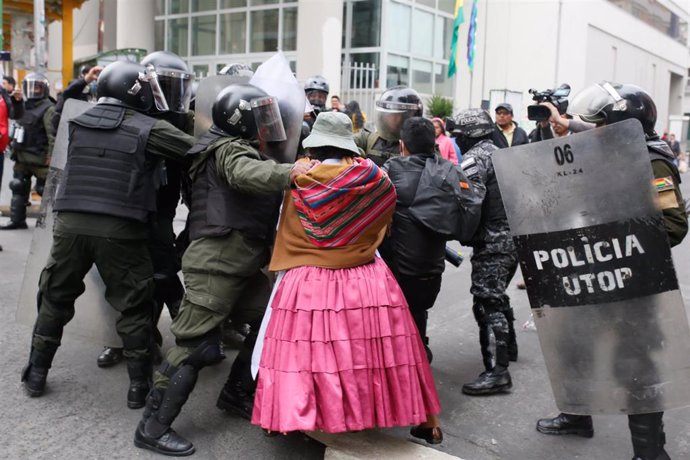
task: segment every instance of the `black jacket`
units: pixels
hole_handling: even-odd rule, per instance
[[[503,134],[501,128],[496,124],[496,129],[493,134],[493,143],[499,148],[506,148],[510,147],[529,143],[528,134],[521,128],[520,128],[516,122],[513,122],[515,126],[515,130],[513,134],[513,140],[511,145],[508,145],[508,142],[506,138]]]
[[[391,233],[384,241],[379,249],[382,256],[396,276],[400,274],[410,276],[431,276],[443,273],[445,266],[445,239],[413,221],[409,215],[408,208],[414,199],[419,181],[427,159],[435,153],[427,153],[389,159],[383,166],[395,187],[397,196],[396,208],[391,229]]]

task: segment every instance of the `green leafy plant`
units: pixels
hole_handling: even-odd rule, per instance
[[[438,117],[443,119],[446,117],[452,116],[453,112],[453,104],[452,100],[439,95],[432,95],[427,101],[427,114],[432,117]]]

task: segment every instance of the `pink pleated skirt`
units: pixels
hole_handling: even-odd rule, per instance
[[[320,430],[331,433],[354,431],[377,427],[409,426],[425,422],[428,414],[438,414],[440,410],[439,400],[424,348],[402,292],[386,264],[377,257],[373,263],[349,269],[325,269],[313,267],[300,267],[287,271],[277,289],[271,306],[273,310],[266,331],[264,346],[261,356],[252,422],[266,429],[279,432]]]

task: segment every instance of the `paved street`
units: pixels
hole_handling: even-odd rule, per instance
[[[519,362],[510,364],[514,387],[509,394],[489,397],[467,397],[460,392],[462,384],[474,379],[482,369],[476,326],[472,315],[469,288],[470,263],[468,258],[459,269],[448,266],[443,283],[442,293],[430,316],[430,336],[435,358],[433,364],[443,407],[442,418],[445,440],[438,450],[466,459],[486,460],[577,459],[630,459],[632,455],[626,416],[595,416],[595,438],[546,437],[534,430],[537,418],[557,414],[535,331],[522,330],[521,325],[530,317],[526,293],[515,289],[515,279],[509,290],[516,312],[520,353]],[[42,398],[30,399],[22,391],[19,375],[28,357],[31,329],[15,323],[14,316],[26,258],[31,241],[31,230],[0,232],[0,244],[5,249],[0,254],[0,313],[5,319],[0,325],[0,343],[3,349],[0,359],[0,400],[4,403],[0,425],[0,457],[11,459],[102,459],[163,458],[133,447],[131,440],[140,412],[127,409],[125,405],[127,378],[124,364],[108,369],[97,369],[95,360],[102,346],[65,336],[48,379],[48,391]],[[268,438],[245,421],[219,412],[215,407],[215,398],[228,372],[231,359],[203,371],[197,387],[174,427],[191,439],[197,447],[196,459],[257,458],[306,459],[323,457],[323,446],[302,435]],[[690,408],[667,412],[665,419],[669,453],[673,459],[690,458]],[[674,258],[686,304],[690,308],[690,242],[690,238],[674,250]],[[12,166],[8,160],[0,196],[0,205],[9,203],[8,183]],[[690,174],[686,174],[683,191],[690,198]],[[397,429],[385,431],[405,439],[407,430]],[[169,331],[165,337],[166,347],[173,343]],[[367,451],[361,451],[361,458],[367,458]],[[29,224],[32,229],[36,221],[30,218]],[[7,223],[7,218],[1,217],[0,224]]]

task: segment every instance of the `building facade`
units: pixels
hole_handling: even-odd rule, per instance
[[[526,106],[531,103],[528,88],[545,89],[568,83],[574,93],[591,83],[608,80],[638,84],[649,92],[657,103],[659,115],[658,130],[668,128],[670,119],[690,111],[688,28],[690,5],[684,0],[478,0],[474,73],[468,70],[465,55],[472,0],[465,0],[465,21],[459,32],[458,72],[454,78],[447,77],[455,0],[109,0],[103,2],[101,42],[103,51],[118,48],[168,49],[182,56],[199,77],[211,74],[232,61],[257,66],[279,49],[283,51],[300,81],[319,73],[329,80],[332,94],[359,100],[365,111],[373,111],[373,101],[385,88],[399,84],[410,85],[424,95],[438,94],[453,98],[456,110],[483,105],[492,108],[505,99],[514,104],[516,120],[527,128],[532,125],[526,118]],[[75,58],[97,53],[99,0],[88,0],[75,14]],[[60,22],[49,26],[49,65],[59,71],[61,49],[51,38],[60,36]]]

